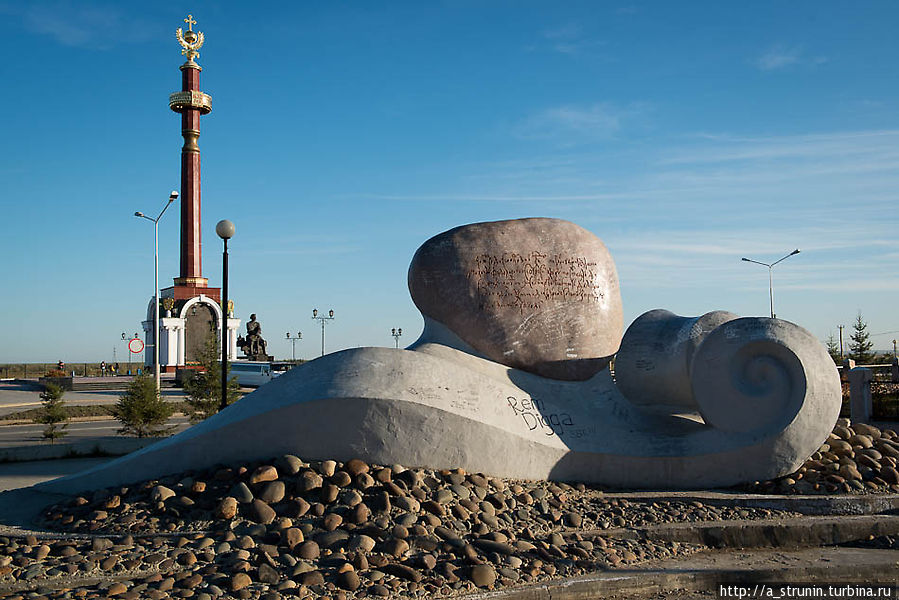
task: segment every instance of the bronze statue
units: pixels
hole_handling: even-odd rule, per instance
[[[237,345],[244,353],[248,360],[261,361],[271,360],[266,351],[266,342],[261,335],[261,325],[256,319],[256,314],[251,314],[250,319],[246,324],[247,332],[246,338],[238,335]]]

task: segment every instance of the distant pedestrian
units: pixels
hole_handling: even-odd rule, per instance
[[[112,368],[113,376],[117,376],[119,368],[119,363],[115,363]]]
[[[101,376],[105,376],[106,374],[107,366],[105,362],[106,361],[102,361],[100,365],[101,372]]]

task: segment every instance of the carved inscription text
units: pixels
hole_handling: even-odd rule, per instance
[[[563,300],[571,302],[592,303],[600,301],[603,295],[597,282],[597,264],[584,257],[559,254],[550,254],[534,251],[528,254],[509,253],[495,254],[481,254],[475,257],[475,265],[467,271],[467,279],[475,285],[481,302],[480,308],[516,308],[522,314],[543,308],[546,302]]]

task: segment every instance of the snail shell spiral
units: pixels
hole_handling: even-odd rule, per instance
[[[825,420],[835,421],[840,407],[839,387],[833,385],[835,370],[822,344],[804,329],[790,322],[774,319],[753,317],[736,319],[721,325],[705,338],[694,355],[690,374],[693,398],[705,423],[725,432],[759,434],[772,433],[784,429],[794,421],[799,413],[826,415]]]

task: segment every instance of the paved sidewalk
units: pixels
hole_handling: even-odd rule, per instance
[[[691,599],[691,591],[707,594],[698,597],[727,598],[777,598],[822,597],[813,595],[811,586],[818,583],[823,591],[832,585],[838,593],[845,589],[845,584],[897,586],[899,553],[894,550],[830,547],[793,550],[709,551],[694,555],[644,563],[631,568],[604,571],[577,578],[553,581],[492,592],[485,592],[461,596],[466,600],[585,600],[613,598],[668,598],[671,591]],[[867,597],[854,587],[855,594],[844,593],[830,597],[856,598]],[[896,598],[895,589],[892,595],[871,597]]]
[[[0,492],[31,486],[41,482],[88,469],[112,460],[115,457],[102,457],[98,458],[81,458],[4,463],[0,463]]]

